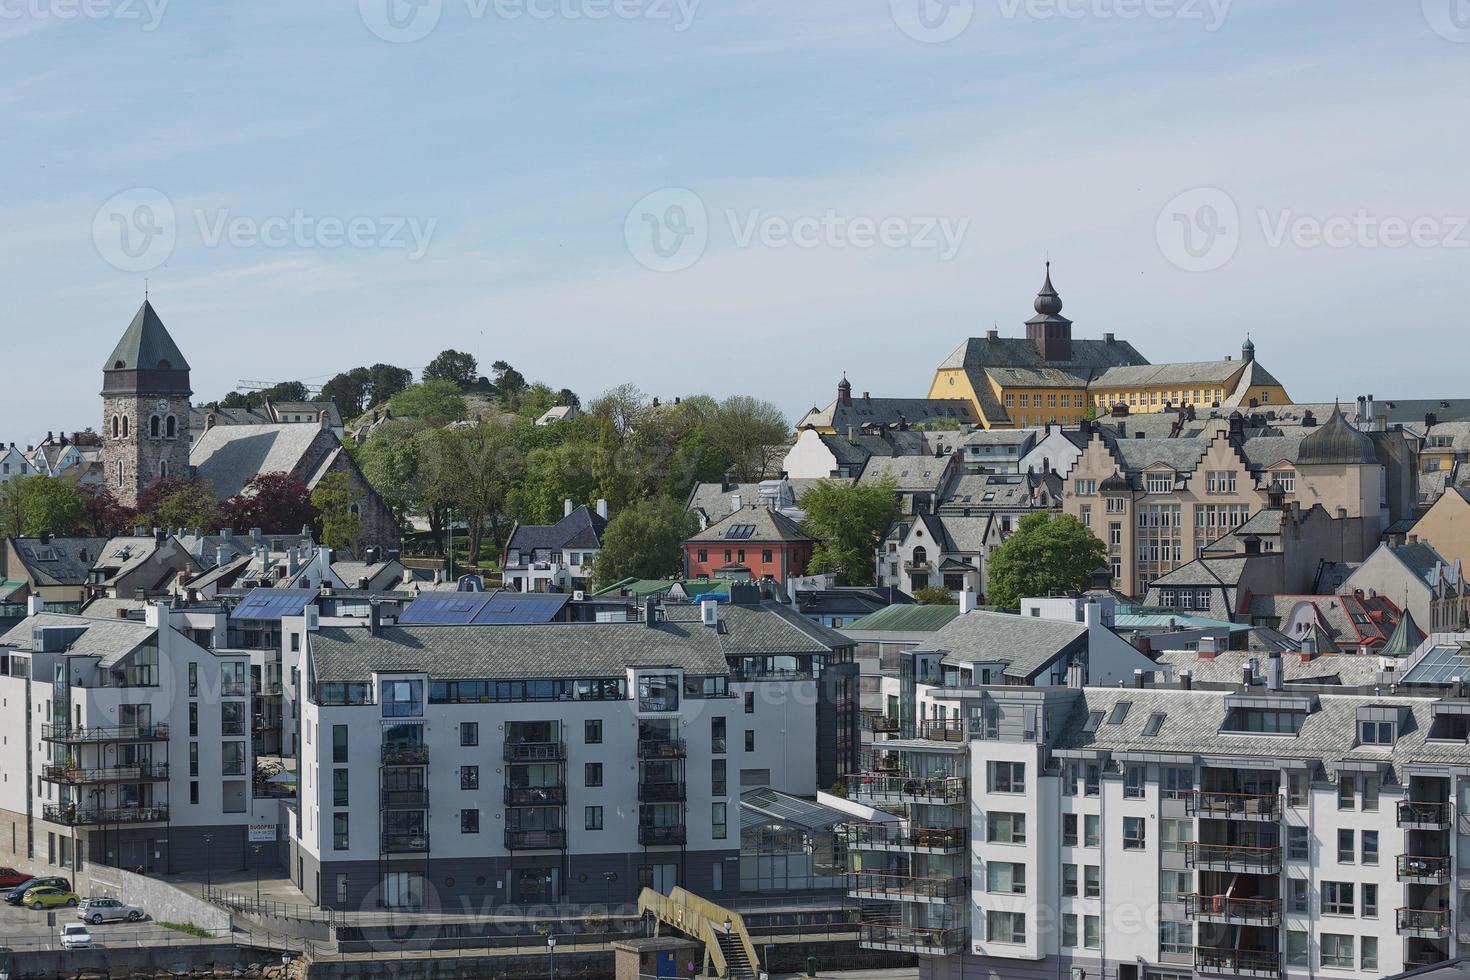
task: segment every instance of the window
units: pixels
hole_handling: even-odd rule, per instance
[[[1354,936],[1323,933],[1320,937],[1321,949],[1321,967],[1328,968],[1353,969],[1355,965]]]
[[[745,714],[754,714],[755,710],[754,691],[748,691],[744,693],[743,704]]]
[[[333,805],[339,807],[346,807],[350,805],[349,782],[349,769],[333,769]]]
[[[460,734],[460,742],[461,746],[479,746],[479,732],[478,723],[468,722],[460,724],[459,728]]]
[[[1289,807],[1304,807],[1307,802],[1308,781],[1305,773],[1297,772],[1289,772],[1288,777],[1287,794],[1288,798],[1287,802]]]
[[[1019,794],[1025,792],[1025,764],[1021,762],[1010,762],[1003,761],[989,763],[989,791],[993,793]]]
[[[1062,931],[1061,946],[1066,947],[1075,947],[1079,945],[1078,922],[1078,916],[1074,914],[1063,914],[1062,919]]]
[[[713,753],[721,754],[726,752],[727,722],[724,716],[711,718],[711,749]]]
[[[1338,785],[1338,810],[1355,810],[1356,784],[1356,774],[1340,773]]]
[[[347,850],[349,846],[349,813],[334,813],[333,818],[333,845],[335,850]]]
[[[1126,767],[1125,775],[1124,798],[1141,799],[1145,796],[1146,767],[1131,765]]]
[[[1026,894],[1026,877],[1024,864],[992,861],[986,864],[987,878],[987,890],[992,893]]]
[[[1362,916],[1368,918],[1376,918],[1378,914],[1378,885],[1374,883],[1363,883],[1362,888]]]
[[[1100,933],[1100,916],[1086,915],[1083,917],[1084,931],[1084,947],[1091,949],[1099,949],[1101,944]]]
[[[1379,860],[1379,832],[1364,830],[1361,835],[1361,863],[1365,865],[1377,865]]]
[[[586,806],[584,809],[584,829],[591,831],[595,831],[602,830],[604,826],[603,821],[603,808],[600,806]]]
[[[1096,764],[1088,764],[1085,769],[1084,794],[1089,797],[1095,797],[1100,795],[1100,766]]]
[[[727,838],[728,827],[727,820],[727,803],[722,801],[712,803],[711,813],[712,829],[712,839],[723,840]]]
[[[1366,745],[1392,745],[1394,741],[1394,725],[1389,722],[1362,722],[1360,726],[1361,734],[1361,742]]]
[[[1062,895],[1066,897],[1075,897],[1079,894],[1078,887],[1079,883],[1078,866],[1074,864],[1063,864]]]
[[[348,760],[348,725],[332,725],[332,736],[333,764],[346,764]]]
[[[190,804],[194,805],[198,805],[199,801],[199,782],[196,780],[190,782],[189,799]]]
[[[762,561],[767,564],[773,563],[773,553],[771,549],[764,549],[762,552]]]
[[[603,784],[603,765],[600,763],[588,763],[584,765],[584,786],[589,787],[601,787]]]
[[[1078,816],[1075,814],[1063,814],[1063,846],[1074,847],[1079,844],[1078,825]]]
[[[245,769],[245,742],[223,742],[222,747],[222,771],[224,775],[244,775]]]
[[[1376,812],[1378,808],[1379,777],[1375,775],[1364,774],[1362,784],[1362,811],[1367,812]]]
[[[198,663],[192,662],[188,664],[187,676],[188,678],[188,697],[198,697]]]
[[[1356,849],[1355,832],[1349,829],[1338,830],[1337,862],[1341,864],[1350,864],[1354,862]]]
[[[1025,814],[1019,813],[993,811],[988,814],[987,839],[989,843],[1026,844]]]
[[[722,796],[727,795],[727,759],[712,759],[711,764],[711,796]]]
[[[1287,860],[1308,861],[1310,856],[1309,835],[1308,828],[1299,826],[1288,826],[1287,831]]]
[[[460,810],[460,831],[464,834],[478,834],[480,827],[480,812],[478,809],[466,808]]]
[[[336,885],[336,901],[340,904],[344,904],[348,902],[348,888],[349,876],[345,873],[339,873],[335,875]]]
[[[197,737],[199,728],[198,719],[198,705],[194,703],[190,703],[188,711],[188,717],[189,733],[190,737]]]
[[[189,776],[194,777],[199,777],[199,748],[197,742],[189,742]]]
[[[1309,949],[1309,938],[1307,932],[1295,930],[1288,930],[1287,935],[1286,954],[1287,966],[1308,967]]]
[[[1193,924],[1188,922],[1162,921],[1159,928],[1159,938],[1161,952],[1167,954],[1192,954],[1194,943],[1194,935]]]
[[[1193,770],[1188,768],[1168,767],[1163,770],[1164,798],[1174,800],[1187,799],[1193,792]]]
[[[755,752],[755,730],[745,730],[744,735],[744,750],[747,752]]]
[[[1024,913],[997,911],[990,911],[987,915],[987,933],[990,941],[996,943],[1021,945],[1025,944],[1025,917]]]
[[[1192,892],[1192,872],[1167,870],[1160,872],[1159,901],[1165,903],[1178,903],[1184,901],[1184,896]]]
[[[423,682],[418,680],[386,680],[381,682],[382,717],[420,717],[423,713]]]
[[[1376,971],[1378,967],[1378,939],[1374,936],[1363,936],[1360,941],[1360,969],[1365,972]]]
[[[463,766],[460,771],[460,776],[461,790],[470,791],[478,790],[479,786],[479,766]]]
[[[1163,494],[1171,492],[1173,488],[1173,479],[1167,474],[1147,474],[1147,492],[1151,494]]]
[[[1309,909],[1309,880],[1302,878],[1289,878],[1288,882],[1289,896],[1288,894],[1289,911],[1296,913],[1307,913]]]
[[[1100,847],[1101,836],[1100,829],[1100,815],[1084,815],[1084,846],[1091,848]]]
[[[1194,838],[1194,824],[1192,820],[1184,819],[1160,819],[1160,847],[1163,852],[1182,852],[1186,850],[1186,844],[1192,842]]]
[[[1088,898],[1099,898],[1101,893],[1100,878],[1100,866],[1089,865],[1084,867],[1084,895]]]
[[[1116,522],[1111,522],[1109,525],[1109,545],[1115,547],[1121,547],[1121,524]],[[1109,503],[1112,503],[1110,497]]]
[[[1158,736],[1166,719],[1166,714],[1161,712],[1154,712],[1146,722],[1143,730],[1142,735],[1146,737],[1154,737]]]
[[[584,744],[600,744],[603,740],[603,730],[602,721],[597,719],[589,719],[584,722]]]
[[[1143,817],[1123,817],[1123,849],[1128,850],[1141,850],[1145,848],[1146,842],[1146,824]]]
[[[1333,882],[1329,881],[1322,884],[1322,913],[1332,915],[1354,915],[1355,911],[1354,894],[1354,884],[1349,882]]]

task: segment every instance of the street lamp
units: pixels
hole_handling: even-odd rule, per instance
[[[254,856],[256,891],[256,910],[258,914],[261,906],[260,875],[260,856],[262,844],[253,844],[252,849]]]
[[[733,929],[733,921],[728,915],[723,924],[726,935],[732,934]]]
[[[212,848],[213,834],[207,833],[201,836],[206,846],[207,889],[206,894],[212,893]]]
[[[554,954],[557,941],[555,935],[548,935],[547,942],[550,970],[550,980],[555,980],[556,975]]]

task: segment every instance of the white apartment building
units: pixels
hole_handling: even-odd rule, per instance
[[[300,805],[291,830],[291,873],[298,887],[322,907],[428,909],[635,900],[640,888],[683,886],[716,901],[739,894],[740,792],[759,786],[809,798],[856,768],[857,676],[851,641],[782,605],[756,601],[661,607],[647,603],[640,622],[503,625],[406,625],[322,620],[314,606],[281,621],[281,634],[303,636],[287,672],[299,678]]]
[[[923,980],[1066,977],[1168,980],[1196,977],[1377,977],[1455,958],[1470,933],[1464,895],[1470,881],[1470,699],[1282,690],[1280,661],[1267,669],[1276,682],[1239,693],[1172,688],[962,687],[924,690],[923,697],[948,707],[942,720],[920,721],[905,737],[877,743],[867,772],[849,779],[850,798],[903,812],[901,828],[854,827],[851,894],[864,905],[864,945],[918,952]]]

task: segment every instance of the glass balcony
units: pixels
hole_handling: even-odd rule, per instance
[[[43,807],[43,818],[49,822],[70,826],[99,826],[109,824],[129,824],[163,822],[169,820],[168,806],[131,806],[108,808],[80,808],[72,804],[48,804]]]
[[[567,792],[565,786],[540,786],[536,787],[506,787],[504,797],[506,806],[565,806],[567,801]]]
[[[850,897],[891,901],[910,901],[945,904],[967,896],[969,892],[969,880],[963,877],[925,878],[894,874],[873,874],[857,872],[847,875],[847,890]]]
[[[967,730],[963,720],[957,719],[933,720],[920,722],[918,726],[918,735],[920,739],[931,741],[950,742],[962,742],[967,740]]]
[[[1237,923],[1275,925],[1280,921],[1281,905],[1279,899],[1253,899],[1231,898],[1221,895],[1208,895],[1190,894],[1185,896],[1186,916],[1192,920],[1223,923]]]
[[[46,741],[66,743],[165,741],[169,739],[170,730],[168,724],[137,726],[93,727],[70,728],[64,725],[42,724],[42,739]]]
[[[382,765],[389,766],[413,766],[426,765],[430,759],[427,745],[420,743],[390,743],[382,745],[381,756]]]
[[[421,853],[429,851],[429,835],[425,833],[384,833],[381,838],[380,845],[381,853],[390,854]]]
[[[1187,843],[1185,851],[1186,867],[1196,869],[1269,874],[1279,873],[1281,862],[1281,848],[1277,846],[1249,846],[1218,844]]]
[[[428,789],[381,789],[380,794],[380,800],[381,808],[386,810],[409,809],[425,809],[428,805]]]
[[[662,781],[658,782],[640,782],[638,788],[638,799],[640,803],[658,803],[681,802],[686,799],[686,784],[682,781]]]
[[[541,830],[514,830],[508,829],[505,833],[505,845],[508,850],[546,850],[563,849],[566,845],[566,831],[561,829]]]
[[[639,826],[639,844],[643,846],[668,846],[685,844],[687,840],[687,829],[683,826],[645,826]]]
[[[563,761],[566,757],[565,743],[558,742],[506,742],[504,746],[504,761],[514,763],[529,763]]]
[[[1428,802],[1400,801],[1397,805],[1397,822],[1399,827],[1404,829],[1445,830],[1451,827],[1453,819],[1452,805],[1448,802]]]
[[[666,739],[639,739],[637,752],[639,759],[672,759],[685,757],[687,749],[684,739],[670,738]]]
[[[77,785],[119,782],[163,781],[168,779],[168,764],[149,764],[98,769],[85,769],[81,767],[48,765],[43,768],[42,777],[45,781],[70,785]]]
[[[968,803],[967,781],[962,777],[922,777],[873,773],[847,777],[848,798],[861,803],[926,803],[943,805]]]
[[[1282,976],[1281,957],[1278,952],[1222,948],[1195,947],[1195,969],[1197,973],[1233,977],[1278,978]]]
[[[953,955],[963,951],[967,944],[966,930],[957,928],[945,929],[916,927],[901,925],[861,924],[860,929],[860,945],[865,948],[911,953],[922,955]]]
[[[1277,794],[1246,794],[1206,791],[1200,791],[1187,795],[1186,800],[1186,810],[1189,815],[1198,817],[1273,821],[1280,819],[1281,799]]]
[[[1398,933],[1403,936],[1440,939],[1449,937],[1450,932],[1450,919],[1448,910],[1424,910],[1400,908],[1396,912],[1396,925]]]
[[[1451,868],[1450,858],[1442,856],[1430,856],[1400,855],[1397,859],[1397,877],[1399,881],[1432,884],[1441,882],[1448,878]]]
[[[861,824],[848,827],[847,848],[854,850],[885,851],[932,854],[957,854],[963,852],[966,842],[966,832],[962,829],[931,829],[906,827],[900,824]]]

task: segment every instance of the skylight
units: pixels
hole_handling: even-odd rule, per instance
[[[1142,735],[1148,737],[1153,737],[1158,735],[1163,725],[1166,718],[1165,713],[1159,712],[1154,712],[1148,719],[1143,730]]]
[[[1126,718],[1131,708],[1131,702],[1125,701],[1120,701],[1114,705],[1108,719],[1108,724],[1113,725],[1121,725]]]
[[[1084,733],[1095,733],[1102,722],[1103,716],[1103,712],[1099,711],[1091,711],[1083,727]]]
[[[726,539],[748,539],[755,533],[755,525],[743,524],[733,526],[727,530],[725,535]]]

